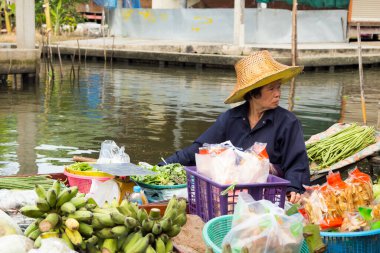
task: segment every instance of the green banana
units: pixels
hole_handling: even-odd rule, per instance
[[[90,211],[76,211],[73,213],[68,215],[67,217],[69,218],[73,218],[79,221],[80,222],[91,222],[93,215],[94,214]]]
[[[128,201],[124,199],[120,204],[118,208],[117,206],[117,210],[122,214],[126,216],[131,217],[132,215],[131,211],[129,210]]]
[[[100,223],[100,221],[95,217],[93,217],[91,224],[93,228],[93,229],[98,230],[104,228],[104,225]]]
[[[126,250],[123,252],[138,253],[143,253],[148,248],[149,244],[150,236],[147,235],[141,238],[133,245],[128,249],[130,250]]]
[[[88,253],[101,253],[101,251],[95,246],[97,245],[88,245],[87,250]]]
[[[142,224],[142,230],[144,233],[148,233],[152,231],[153,225],[155,224],[154,221],[147,219],[143,221]]]
[[[97,236],[96,235],[92,235],[91,237],[86,240],[85,239],[86,244],[91,245],[95,245],[97,244],[99,240]]]
[[[173,221],[173,223],[181,227],[186,224],[187,221],[187,217],[186,213],[180,213]]]
[[[150,244],[145,251],[145,253],[156,253],[156,251]]]
[[[174,195],[169,201],[164,214],[164,218],[168,218],[172,216],[168,214],[174,209],[177,209],[178,201],[176,196]]]
[[[74,197],[70,200],[70,204],[71,203],[78,209],[82,207],[86,206],[87,202],[86,198],[84,197],[80,197],[76,196],[78,197]]]
[[[155,249],[157,253],[166,253],[166,248],[165,243],[160,239],[162,238],[157,238],[156,241]]]
[[[59,180],[55,180],[53,183],[52,187],[50,188],[53,189],[55,192],[57,197],[60,193],[61,189],[61,184]]]
[[[111,217],[111,218],[115,224],[121,225],[124,224],[126,216],[117,211],[114,211],[110,213]]]
[[[156,208],[152,208],[149,212],[149,219],[152,220],[156,221],[161,219],[161,213],[160,209]]]
[[[59,215],[55,213],[49,213],[44,220],[42,220],[39,224],[39,230],[42,232],[47,232],[56,227],[56,225],[60,222],[60,218],[61,219]]]
[[[123,245],[123,250],[125,253],[129,253],[132,251],[130,251],[138,241],[142,238],[143,238],[142,234],[139,230],[139,232],[131,233],[126,239],[124,244]]]
[[[116,237],[123,236],[127,235],[129,230],[128,230],[126,226],[122,225],[118,225],[120,226],[116,226],[111,229],[112,235],[113,233]]]
[[[34,242],[34,248],[40,248],[41,247],[42,237],[40,236],[38,236]]]
[[[142,222],[148,218],[148,214],[146,210],[144,208],[140,208],[137,213],[137,219],[140,223],[141,225],[142,223]]]
[[[181,231],[181,227],[175,224],[175,225],[172,226],[170,230],[165,233],[170,237],[174,237],[177,236],[180,232]]]
[[[96,208],[98,206],[96,204],[88,203],[84,206],[89,210],[92,210]]]
[[[46,191],[41,185],[37,184],[36,183],[34,190],[35,188],[35,191],[38,197],[41,198],[45,199],[46,197]]]
[[[158,237],[166,244],[169,240],[170,240],[170,238],[167,234],[163,233]]]
[[[115,225],[114,221],[112,219],[110,214],[97,213],[93,213],[93,216],[98,219],[101,224],[106,227],[111,227]]]
[[[29,232],[28,238],[33,239],[31,240],[35,240],[41,235],[41,231],[38,229],[35,230],[30,233]]]
[[[185,213],[186,215],[187,207],[187,203],[185,199],[180,199],[179,201],[178,199],[177,208],[178,212],[181,213]]]
[[[128,229],[132,229],[136,227],[138,225],[138,221],[135,219],[131,217],[126,217],[125,220],[124,225],[125,223],[125,225]]]
[[[160,220],[161,227],[163,232],[166,232],[170,230],[172,226],[172,222],[171,218],[168,218]]]
[[[78,187],[76,186],[71,186],[70,188],[71,192],[70,193],[70,197],[69,201],[76,196],[77,196],[78,191]]]
[[[62,189],[60,193],[57,197],[56,207],[58,208],[62,206],[64,203],[68,202],[71,198],[71,189],[69,188],[65,188],[63,191]]]
[[[97,237],[104,239],[113,238],[116,236],[111,232],[112,228],[104,228],[96,232],[96,236],[99,236]]]
[[[160,224],[161,223],[156,223],[153,225],[152,232],[154,235],[160,235],[162,232],[162,228]]]
[[[51,188],[47,191],[46,196],[47,202],[51,208],[55,208],[56,203],[57,199],[57,195],[54,189],[52,188]]]
[[[32,232],[37,229],[39,229],[38,227],[39,223],[42,219],[40,218],[38,219],[37,219],[33,222],[30,224],[29,225],[25,230],[24,233],[25,236],[28,237],[28,235]]]
[[[60,210],[64,213],[71,214],[75,212],[76,210],[76,208],[73,203],[69,202],[65,202],[60,208]]]
[[[93,235],[94,230],[92,225],[87,224],[82,222],[80,222],[79,225],[78,230],[83,236],[87,238],[90,237],[92,236],[90,235]]]
[[[20,209],[21,214],[23,214],[25,216],[32,218],[38,218],[42,217],[43,214],[45,214],[45,212],[40,210],[37,206],[33,206],[29,205],[27,206],[25,206]]]
[[[171,239],[170,239],[166,242],[165,247],[166,253],[168,253],[173,252],[174,248],[173,243]]]
[[[46,212],[50,211],[51,208],[46,198],[37,198],[36,203],[36,205],[41,211]]]
[[[108,238],[106,239],[105,239],[101,247],[102,252],[107,253],[115,253],[117,249],[117,239],[113,238]]]

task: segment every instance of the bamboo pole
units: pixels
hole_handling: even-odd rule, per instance
[[[368,124],[367,123],[366,112],[366,107],[364,93],[364,87],[363,89],[364,84],[363,71],[362,60],[361,41],[360,23],[357,23],[357,32],[358,50],[358,55],[359,73],[360,88],[361,100],[361,106],[363,121],[364,125]]]
[[[8,12],[8,8],[7,1],[5,0],[3,0],[4,6],[4,16],[6,28],[8,34],[10,34],[12,31],[11,27],[10,14]]]
[[[46,21],[46,27],[48,33],[52,28],[50,14],[50,9],[49,0],[44,0],[44,9]]]

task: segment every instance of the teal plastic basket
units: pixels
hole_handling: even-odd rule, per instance
[[[380,253],[380,229],[375,230],[358,232],[349,232],[345,233],[341,232],[320,232],[324,242],[327,246],[327,252],[332,253]],[[223,215],[209,220],[205,225],[202,232],[203,238],[207,246],[211,247],[215,253],[221,253],[222,249],[221,245],[225,236],[231,228],[231,224],[233,215]],[[304,242],[299,253],[309,253],[309,251],[306,243]]]
[[[202,231],[202,233],[203,239],[207,246],[211,247],[214,253],[222,253],[222,243],[224,238],[231,228],[232,219],[233,215],[224,215],[212,219],[207,222],[204,227]],[[303,243],[301,248],[300,253],[309,253],[306,243]]]

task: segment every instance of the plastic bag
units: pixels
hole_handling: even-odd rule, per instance
[[[34,190],[13,190],[1,189],[0,192],[0,210],[18,209],[23,206],[27,205],[34,204],[37,198],[37,196]]]
[[[22,235],[9,235],[1,237],[0,238],[0,253],[26,253],[30,251],[33,247],[34,243],[33,240],[30,239]]]
[[[260,155],[255,152],[255,145],[263,145],[255,143],[253,147],[243,152],[235,147],[229,141],[219,144],[209,145],[200,149],[200,153],[195,155],[197,170],[199,173],[212,179],[213,181],[223,185],[228,184],[266,183],[268,177],[270,165],[268,157]],[[264,152],[260,148],[260,154]]]
[[[299,213],[288,217],[283,210],[269,201],[265,200],[256,201],[248,194],[243,192],[239,194],[238,202],[235,208],[231,229],[224,238],[222,245],[230,245],[233,252],[241,252],[242,247],[246,247],[250,253],[274,252],[272,253],[293,252],[299,252],[302,245],[303,239],[302,228],[303,230],[303,218]]]
[[[128,163],[130,162],[130,158],[128,154],[124,152],[125,150],[124,146],[123,146],[119,148],[114,141],[110,140],[106,140],[102,142],[99,157],[97,161],[98,164],[115,163]]]
[[[11,217],[4,212],[5,211],[0,210],[0,237],[14,234],[21,235],[22,235],[22,232],[20,228]]]
[[[37,249],[33,249],[28,252],[29,253],[78,253],[75,251],[70,249],[67,245],[62,239],[56,238],[47,238],[41,240],[41,247]]]
[[[188,196],[187,186],[184,186],[186,187],[167,189],[154,189],[150,188],[142,187],[143,191],[149,202],[150,203],[152,203],[166,201],[170,200],[174,195],[179,198],[183,198],[187,200]]]
[[[99,206],[103,206],[106,201],[110,202],[114,199],[119,200],[120,196],[120,190],[119,186],[115,180],[111,179],[103,182],[98,180],[92,179],[92,181],[90,189],[88,194],[86,194],[86,198],[93,198],[98,205]]]

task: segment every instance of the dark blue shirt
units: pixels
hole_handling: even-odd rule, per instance
[[[247,102],[221,114],[213,125],[194,141],[193,144],[177,152],[164,160],[168,163],[179,163],[185,166],[195,165],[195,154],[204,143],[214,144],[230,140],[235,147],[239,147],[244,150],[251,147],[256,142],[267,143],[266,149],[271,163],[278,169],[282,177],[290,181],[291,183],[287,191],[294,191],[303,193],[304,189],[302,185],[310,185],[310,177],[309,164],[304,141],[302,128],[300,122],[292,112],[280,107],[266,111],[260,120],[252,130],[247,117],[249,105]]]

